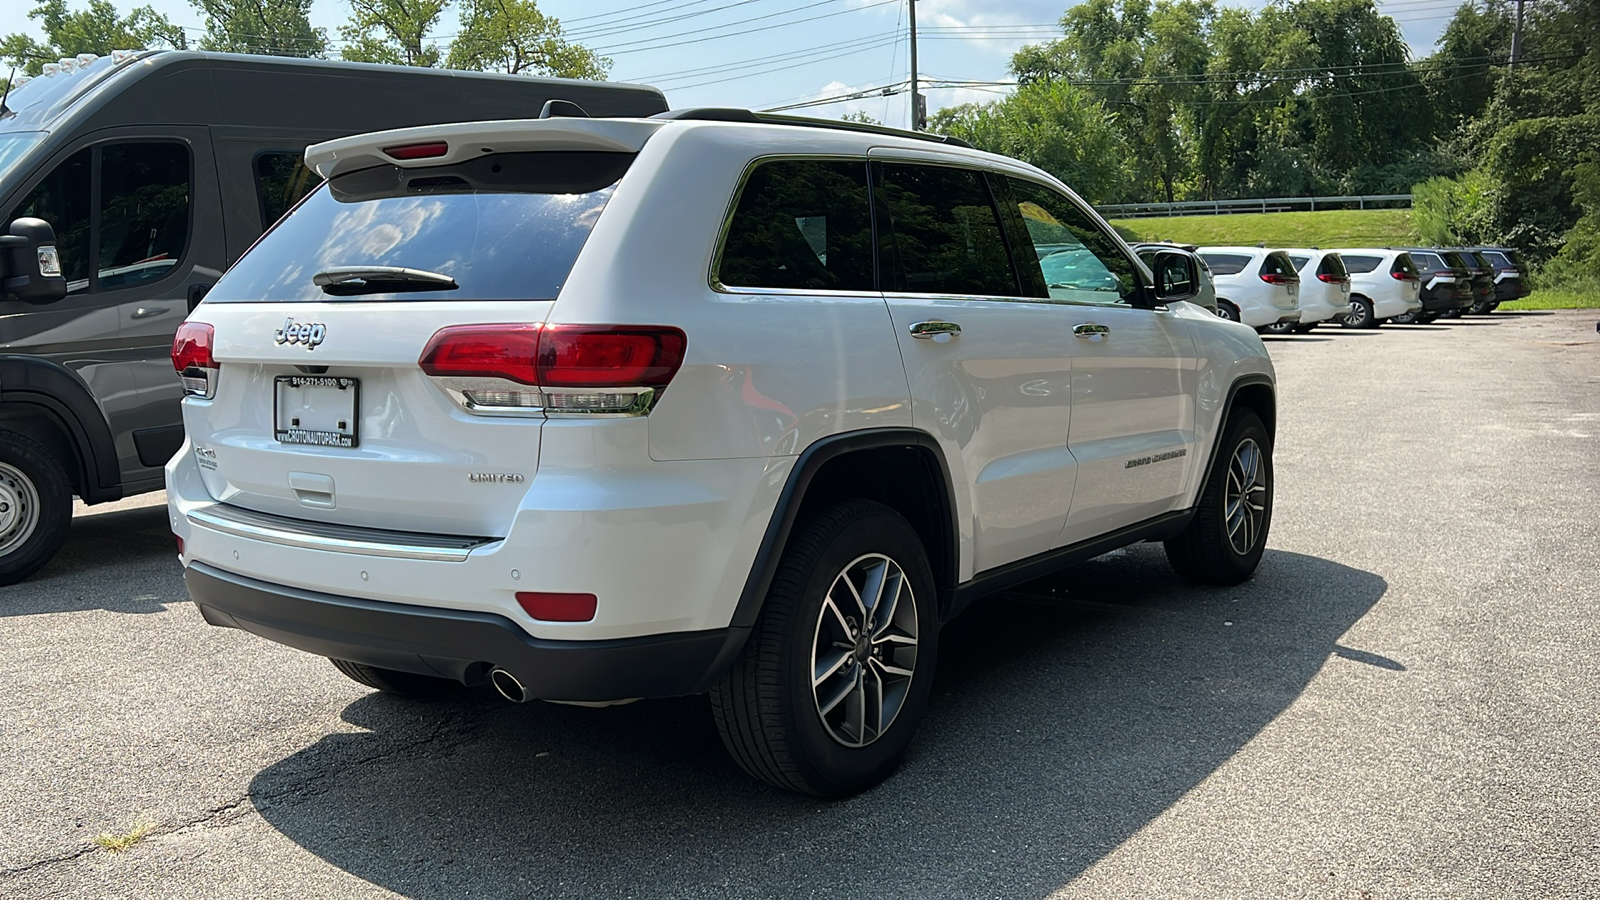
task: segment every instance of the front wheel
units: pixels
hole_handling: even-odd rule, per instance
[[[757,625],[738,659],[709,695],[722,741],[739,765],[750,774],[781,788],[824,797],[849,796],[880,782],[899,765],[925,709],[933,675],[938,631],[936,591],[931,569],[917,533],[895,510],[876,502],[857,500],[837,505],[811,520],[787,547]]]
[[[1168,560],[1178,574],[1194,582],[1216,585],[1235,585],[1252,576],[1263,555],[1271,521],[1273,493],[1272,445],[1270,436],[1254,410],[1240,409],[1230,417],[1192,520],[1183,532],[1164,543]]]
[[[0,586],[18,583],[36,572],[50,561],[66,540],[72,518],[72,489],[66,473],[48,450],[24,435],[0,431]]]

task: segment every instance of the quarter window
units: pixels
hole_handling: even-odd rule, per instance
[[[872,230],[865,163],[791,160],[769,162],[758,166],[748,178],[731,221],[717,273],[718,280],[724,285],[753,288],[858,291],[874,291]]]
[[[1132,261],[1120,251],[1113,239],[1086,213],[1062,194],[1034,182],[1008,178],[1011,193],[1032,246],[1049,297],[1082,302],[1125,303],[1138,288]]]
[[[948,167],[898,164],[882,165],[881,181],[884,204],[892,224],[893,277],[886,289],[922,293],[988,296],[1020,296],[1019,289],[998,215],[982,175],[974,171]]]
[[[1363,274],[1373,272],[1382,261],[1380,257],[1370,256],[1349,255],[1341,257],[1349,273]]]
[[[291,208],[320,184],[321,179],[303,164],[303,154],[296,152],[270,151],[259,154],[255,161],[255,179],[263,229],[270,227]]]
[[[1240,274],[1251,261],[1252,257],[1246,255],[1213,253],[1200,254],[1215,276],[1224,276]]]

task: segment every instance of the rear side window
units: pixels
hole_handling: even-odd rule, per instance
[[[1287,255],[1281,252],[1274,252],[1268,254],[1261,264],[1258,274],[1263,275],[1276,275],[1297,277],[1297,271]]]
[[[716,278],[722,284],[735,287],[858,291],[874,291],[872,230],[867,187],[867,168],[865,162],[797,161],[774,161],[757,166],[746,182],[729,226]]]
[[[207,295],[207,302],[307,301],[336,299],[312,281],[317,274],[339,267],[401,267],[454,279],[455,287],[433,288],[426,280],[403,283],[374,279],[363,289],[340,289],[337,293],[355,300],[555,300],[616,185],[634,159],[634,154],[575,151],[486,155],[454,165],[413,168],[378,166],[338,176],[314,192],[298,210],[278,223]]]
[[[269,227],[319,184],[321,179],[304,165],[302,153],[287,151],[266,151],[255,158],[254,172],[263,229]]]
[[[1207,263],[1214,275],[1234,275],[1242,272],[1251,261],[1251,256],[1232,254],[1206,253],[1201,255],[1202,259]]]
[[[1504,254],[1494,251],[1483,251],[1481,254],[1494,268],[1501,269],[1516,268]]]
[[[1344,255],[1342,259],[1347,271],[1354,274],[1365,274],[1374,271],[1381,262],[1382,257],[1359,255]]]
[[[1019,288],[996,209],[980,173],[952,167],[888,164],[882,166],[882,190],[892,224],[893,278],[884,288],[906,292],[990,296],[1020,296]]]
[[[1349,273],[1339,254],[1335,253],[1330,253],[1324,256],[1317,270],[1317,274],[1331,276],[1337,278],[1347,278]]]

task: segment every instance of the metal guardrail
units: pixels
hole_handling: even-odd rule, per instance
[[[1412,193],[1400,194],[1269,198],[1161,203],[1106,204],[1095,207],[1106,218],[1131,218],[1161,216],[1275,212],[1327,209],[1408,208],[1412,205]]]

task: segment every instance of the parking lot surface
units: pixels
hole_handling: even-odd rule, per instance
[[[602,709],[508,704],[486,694],[425,703],[371,694],[319,659],[204,623],[186,599],[159,495],[78,513],[68,548],[37,577],[0,593],[0,897],[795,897],[1600,897],[1600,341],[1593,311],[1496,315],[1370,332],[1327,330],[1268,342],[1281,379],[1275,523],[1260,573],[1240,588],[1203,590],[1178,581],[1154,544],[1117,552],[979,604],[947,628],[931,708],[905,767],[880,788],[834,804],[778,793],[744,777],[723,751],[703,697]],[[149,832],[119,853],[95,838]]]

